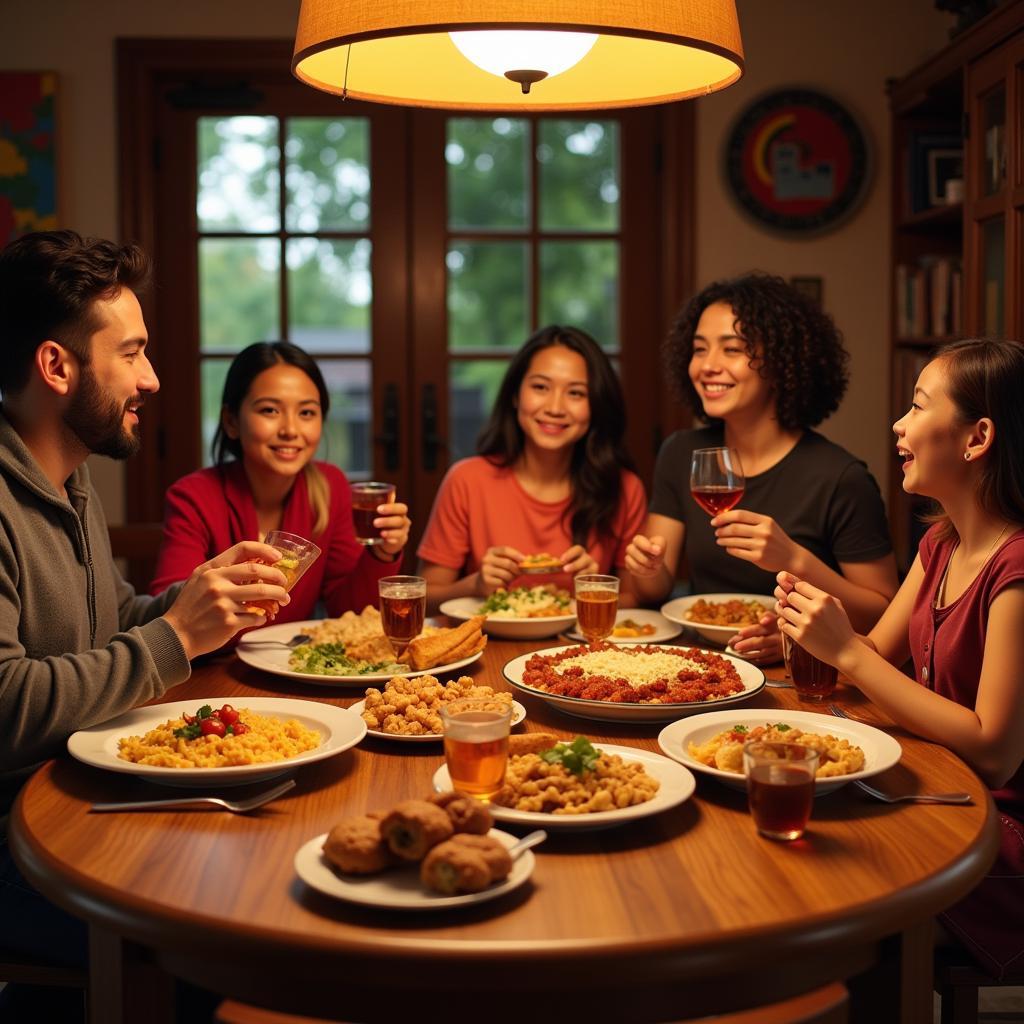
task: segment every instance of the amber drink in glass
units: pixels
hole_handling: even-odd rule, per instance
[[[284,574],[286,579],[285,590],[290,592],[321,553],[319,547],[309,540],[286,531],[274,530],[265,535],[264,542],[281,553],[281,558],[273,565]],[[279,605],[273,601],[258,601],[249,603],[246,607],[250,610],[257,610],[273,615],[279,610]]]
[[[613,632],[618,606],[619,579],[615,576],[596,574],[585,574],[574,577],[574,587],[578,630],[590,645],[608,637]]]
[[[810,815],[814,797],[815,779],[819,758],[817,750],[794,743],[754,741],[744,745],[743,760],[747,783],[749,808],[759,833],[768,838],[780,840],[793,840],[803,836]]]
[[[822,661],[807,651],[785,633],[782,636],[783,652],[787,671],[791,678],[798,698],[802,701],[810,703],[822,703],[833,694],[837,684],[838,671],[834,666]]]
[[[416,576],[392,576],[382,578],[379,582],[380,609],[384,634],[390,642],[398,657],[402,654],[410,642],[422,632],[425,614],[426,582],[424,578]]]
[[[492,701],[463,698],[442,706],[440,716],[442,720],[446,763],[453,788],[488,803],[503,787],[507,763],[509,732],[512,714],[512,708],[496,710]]]
[[[379,505],[394,503],[396,491],[394,484],[375,481],[351,483],[353,526],[357,542],[366,547],[383,543],[380,528],[374,526],[373,522],[380,514],[376,511]]]

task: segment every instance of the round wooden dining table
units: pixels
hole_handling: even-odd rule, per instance
[[[247,1003],[345,1021],[470,1020],[510,1021],[570,1014],[601,1021],[673,1021],[775,1001],[841,978],[851,986],[855,1020],[930,1022],[932,918],[975,886],[995,857],[998,839],[997,816],[986,788],[952,752],[895,728],[854,689],[840,685],[834,698],[852,717],[886,728],[903,746],[899,764],[871,781],[888,793],[970,791],[974,803],[961,806],[878,802],[849,784],[816,799],[809,831],[798,842],[774,842],[756,834],[742,793],[702,775],[692,798],[671,810],[601,831],[549,831],[529,883],[491,902],[421,914],[353,905],[313,891],[295,875],[295,851],[345,817],[427,794],[443,756],[441,743],[405,744],[370,735],[353,749],[297,770],[295,789],[249,815],[207,810],[90,813],[93,802],[167,797],[166,788],[62,758],[45,764],[24,787],[12,815],[11,842],[15,859],[33,886],[90,925],[91,1019],[107,1023],[171,1020],[170,977],[178,977]],[[318,685],[256,670],[230,654],[196,668],[190,680],[165,694],[163,701],[229,698],[238,707],[251,696],[285,696],[348,706],[364,696],[363,686]],[[528,710],[522,729],[654,750],[662,724],[626,724],[570,717],[535,697],[516,694]],[[560,642],[492,640],[479,661],[458,674],[507,690],[502,668],[513,656]],[[800,706],[791,688],[766,688],[743,707],[764,709],[766,722]],[[267,783],[219,794],[243,796]]]

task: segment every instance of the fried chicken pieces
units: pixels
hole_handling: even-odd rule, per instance
[[[388,812],[377,812],[346,819],[332,829],[324,843],[323,852],[329,862],[345,874],[373,874],[399,864],[421,863],[421,879],[426,886],[446,895],[477,892],[506,877],[512,869],[512,860],[502,843],[487,834],[494,823],[487,806],[459,791],[432,795],[425,799],[403,801]]]

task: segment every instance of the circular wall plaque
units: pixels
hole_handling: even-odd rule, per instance
[[[826,231],[853,212],[865,193],[869,171],[868,148],[865,135],[850,113],[831,97],[811,89],[790,88],[763,95],[742,112],[729,133],[725,153],[725,175],[732,195],[744,211],[763,225],[788,234],[806,235]]]

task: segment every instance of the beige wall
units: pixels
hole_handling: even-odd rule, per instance
[[[935,11],[933,0],[737,0],[748,70],[738,85],[700,101],[698,112],[697,284],[752,269],[767,270],[784,276],[811,275],[824,278],[824,304],[844,333],[852,358],[851,386],[840,410],[822,428],[825,434],[866,460],[884,490],[887,485],[886,457],[891,443],[888,394],[889,228],[889,132],[885,79],[900,76],[947,43],[951,17]],[[873,172],[870,190],[857,212],[838,229],[809,240],[789,240],[773,234],[744,218],[725,192],[720,168],[725,135],[741,110],[760,94],[789,84],[815,87],[832,95],[858,117],[871,145]]]
[[[853,356],[854,381],[844,407],[825,427],[827,433],[868,460],[880,482],[884,482],[887,419],[888,199],[886,77],[898,76],[945,43],[950,18],[936,12],[930,0],[738,0],[749,71],[739,85],[699,103],[697,281],[757,267],[786,275],[815,274],[825,278],[825,304],[844,330]],[[119,36],[291,37],[294,30],[299,0],[181,0],[169,5],[123,0],[0,0],[0,67],[58,71],[60,78],[59,133],[63,222],[85,233],[113,237],[118,234],[113,39]],[[777,238],[743,220],[722,189],[719,166],[724,133],[738,110],[760,92],[785,84],[816,86],[832,93],[859,115],[872,141],[875,172],[870,194],[858,213],[845,227],[812,241],[791,242]],[[112,522],[121,521],[123,501],[122,467],[100,458],[90,464]]]

